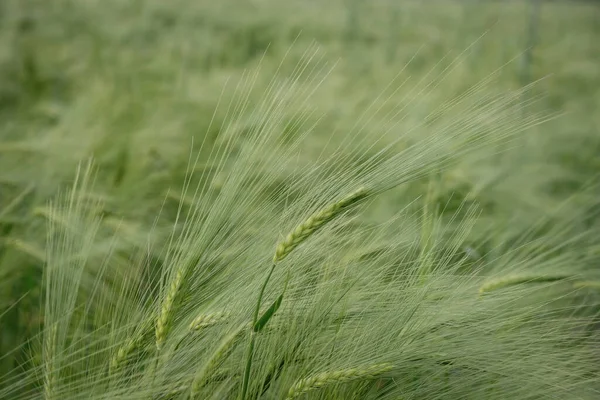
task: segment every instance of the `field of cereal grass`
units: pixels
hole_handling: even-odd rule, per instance
[[[594,357],[598,342],[598,194],[600,106],[600,6],[592,2],[542,2],[534,14],[531,2],[444,1],[416,2],[225,0],[218,2],[7,0],[0,7],[0,398],[294,398],[300,395],[317,398],[596,398],[600,385]],[[277,245],[323,210],[363,186],[370,194],[357,205],[323,219],[274,270],[258,308],[265,326],[248,328]],[[199,318],[205,331],[189,335],[190,323]]]

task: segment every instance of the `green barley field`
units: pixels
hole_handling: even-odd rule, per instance
[[[0,399],[372,399],[600,399],[600,5],[593,1],[212,0],[5,0],[0,3]]]

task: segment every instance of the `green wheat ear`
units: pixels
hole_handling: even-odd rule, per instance
[[[480,294],[507,287],[527,283],[536,283],[553,282],[563,280],[569,278],[569,275],[541,275],[526,274],[522,275],[510,275],[490,280],[482,285],[479,290]]]
[[[170,283],[169,290],[162,304],[159,315],[156,321],[155,327],[156,345],[158,351],[160,351],[166,339],[166,337],[169,331],[172,318],[172,310],[177,296],[184,280],[184,268],[179,268],[174,278]]]
[[[272,265],[264,282],[259,292],[252,323],[253,331],[250,336],[246,365],[244,372],[240,399],[245,400],[248,388],[256,335],[274,314],[280,306],[283,299],[283,292],[259,321],[259,313],[264,293],[267,285],[278,262],[282,260],[320,228],[337,216],[350,206],[369,195],[368,191],[363,187],[336,202],[329,205],[312,215],[288,234],[284,240],[277,245]]]
[[[309,238],[315,232],[342,212],[348,207],[354,204],[368,195],[368,191],[364,188],[360,188],[346,197],[328,206],[312,215],[305,221],[288,234],[284,240],[278,244],[273,261],[275,263],[281,261],[303,242]]]
[[[359,380],[373,379],[393,369],[393,365],[388,363],[384,363],[358,368],[353,368],[334,371],[323,372],[298,381],[289,389],[286,400],[294,399],[310,391],[331,385]]]
[[[573,283],[573,287],[576,288],[583,288],[596,289],[600,289],[600,280],[596,280],[598,281],[580,281]]]
[[[229,313],[222,311],[212,313],[208,314],[202,314],[197,317],[190,323],[189,327],[190,331],[199,331],[205,328],[212,326],[221,322],[225,320],[229,317]]]
[[[247,324],[243,324],[223,339],[207,361],[196,374],[191,386],[190,398],[193,399],[197,397],[199,392],[215,372],[217,368],[231,353],[234,349],[237,342],[241,335],[245,333],[248,326]]]
[[[109,367],[109,374],[113,374],[116,371],[118,371],[130,354],[137,348],[138,342],[135,338],[128,340],[124,345],[120,347],[116,353],[112,358]]]
[[[118,349],[111,359],[109,366],[109,375],[112,375],[120,370],[127,361],[132,353],[142,345],[143,341],[147,334],[152,331],[153,318],[144,322],[140,330],[136,331],[130,336],[127,339]]]

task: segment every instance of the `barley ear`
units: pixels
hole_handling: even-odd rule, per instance
[[[213,313],[200,315],[191,322],[189,326],[190,331],[199,331],[203,329],[214,325],[225,320],[229,315],[227,312],[220,311]]]
[[[113,374],[114,372],[118,371],[130,354],[134,351],[137,346],[137,341],[133,339],[129,339],[123,346],[121,346],[111,360],[109,368],[109,374]]]
[[[526,274],[524,275],[510,275],[490,280],[486,282],[480,287],[479,292],[481,294],[503,288],[526,283],[536,283],[553,282],[563,280],[569,278],[569,275],[538,275]]]
[[[329,205],[312,215],[305,221],[288,234],[286,238],[277,245],[275,255],[273,259],[274,263],[281,261],[303,242],[324,225],[349,207],[365,197],[369,194],[365,188],[361,188],[335,203]]]
[[[109,375],[112,375],[118,371],[128,359],[132,352],[136,350],[151,331],[153,322],[153,319],[147,319],[142,326],[141,330],[137,330],[133,335],[128,337],[124,344],[120,346],[111,359],[109,366]]]
[[[155,331],[157,351],[160,351],[165,341],[169,331],[172,318],[173,307],[178,294],[184,279],[184,269],[180,267],[169,287],[169,290],[162,304],[159,315],[156,321]]]
[[[580,281],[573,283],[573,287],[576,288],[583,288],[596,289],[600,289],[600,280],[596,281]]]
[[[133,351],[137,349],[140,343],[140,337],[135,337],[126,341],[126,343],[119,348],[116,353],[111,360],[109,367],[109,374],[111,375],[120,370]]]
[[[248,348],[246,366],[244,372],[240,397],[241,400],[245,400],[247,394],[250,376],[256,334],[264,324],[258,324],[259,320],[259,312],[266,287],[273,273],[278,262],[282,260],[320,228],[341,213],[347,208],[365,197],[370,193],[364,188],[361,188],[335,203],[331,204],[310,216],[309,218],[290,232],[284,240],[277,245],[272,265],[259,293],[258,298],[254,312],[252,324],[253,330],[251,334]],[[272,315],[281,304],[282,297],[274,304],[272,313],[266,317],[265,324]]]
[[[191,386],[190,398],[193,399],[197,396],[200,390],[208,381],[212,373],[216,371],[217,367],[231,354],[240,335],[246,331],[247,324],[243,324],[233,332],[224,338],[208,360],[200,369],[196,374]]]
[[[358,380],[373,379],[393,369],[393,365],[388,363],[384,363],[364,367],[347,369],[320,373],[298,381],[289,389],[286,399],[289,400],[294,399],[312,390],[321,388],[326,386]]]

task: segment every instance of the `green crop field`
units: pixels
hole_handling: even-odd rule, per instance
[[[98,0],[5,0],[0,3],[0,399],[429,399],[599,399],[600,389],[600,1],[222,0],[218,1]]]

